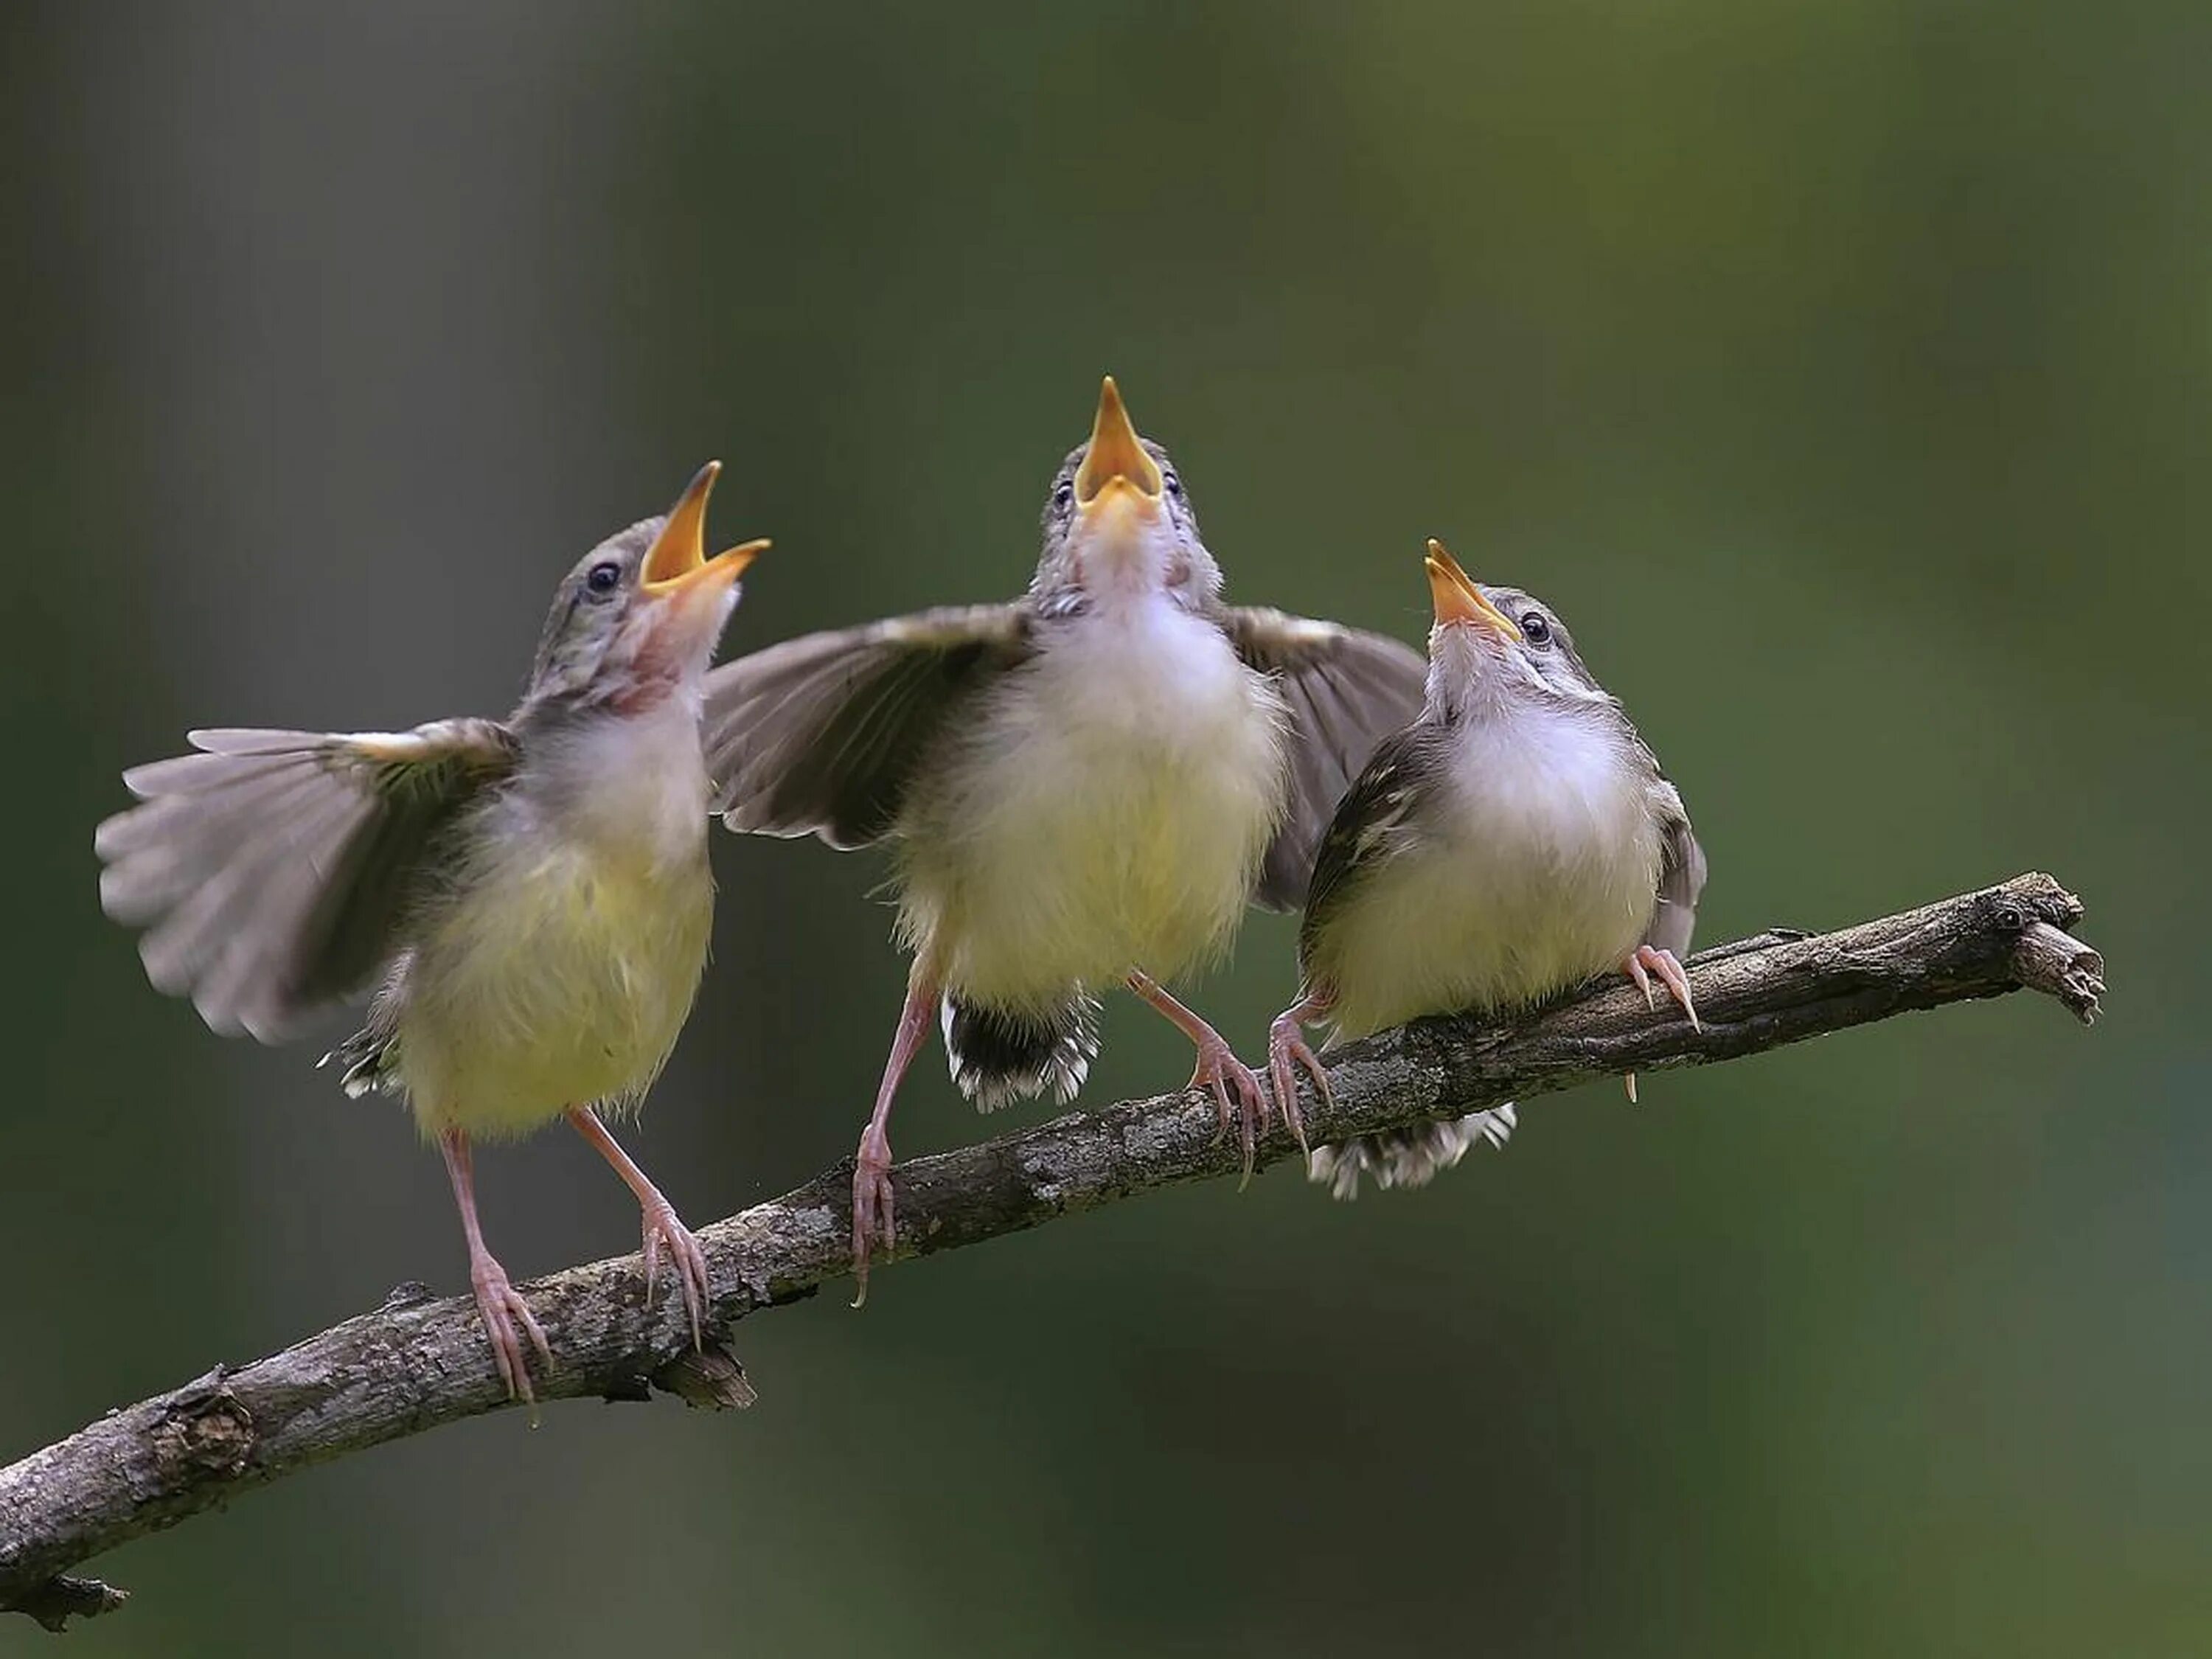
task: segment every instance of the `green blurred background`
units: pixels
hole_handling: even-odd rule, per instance
[[[71,1638],[76,1655],[774,1652],[1698,1654],[2212,1652],[2212,1243],[2204,727],[2212,17],[2203,7],[1733,3],[1030,8],[434,5],[10,8],[4,24],[0,420],[16,628],[7,657],[9,1087],[0,1158],[0,1455],[374,1304],[398,1280],[465,1283],[445,1177],[396,1109],[344,1101],[313,1056],[220,1041],[150,988],[95,900],[91,826],[124,799],[115,775],[204,722],[373,726],[509,706],[555,579],[599,535],[663,506],[703,458],[726,459],[718,531],[772,536],[728,648],[927,604],[1010,595],[1028,575],[1041,493],[1109,370],[1185,467],[1232,594],[1420,636],[1422,537],[1558,603],[1684,788],[1714,865],[1700,937],[1850,921],[2042,866],[2082,892],[2115,988],[2095,1034],[2025,998],[1905,1020],[1745,1063],[1542,1101],[1513,1145],[1424,1194],[1333,1206],[1291,1173],[1174,1193],[884,1276],[865,1316],[828,1297],[741,1328],[761,1405],[743,1417],[578,1406],[467,1424],[314,1472],[96,1563],[138,1597]],[[852,1150],[903,981],[870,857],[720,837],[718,947],[696,1018],[632,1144],[696,1221],[775,1194]],[[634,1243],[631,1200],[574,1137],[551,1134],[480,1163],[492,1241],[520,1275]],[[1260,917],[1200,1005],[1252,1048],[1291,987],[1291,924]],[[1111,1006],[1094,1102],[1178,1081],[1188,1051],[1127,1000]],[[896,1141],[909,1156],[985,1134],[932,1060],[905,1093]]]

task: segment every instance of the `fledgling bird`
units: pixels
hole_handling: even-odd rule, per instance
[[[188,734],[197,752],[133,769],[124,781],[141,802],[98,827],[102,906],[120,922],[149,927],[140,951],[156,988],[187,996],[216,1031],[281,1041],[316,1013],[375,986],[365,1029],[335,1051],[349,1095],[376,1089],[407,1096],[418,1127],[441,1148],[466,1237],[474,1297],[509,1396],[533,1398],[520,1328],[550,1364],[544,1332],[482,1239],[473,1190],[472,1142],[519,1135],[564,1115],[622,1177],[641,1203],[647,1300],[665,1249],[697,1336],[709,1293],[705,1256],[668,1201],[611,1138],[601,1113],[634,1110],[662,1067],[686,1018],[707,956],[713,901],[701,714],[703,677],[760,540],[704,557],[705,508],[720,463],[708,464],[665,518],[643,520],[601,544],[574,568],[557,590],[525,697],[507,721],[453,718],[392,733],[215,729]]]
[[[1327,1073],[1300,1030],[1304,1023],[1328,1022],[1334,1045],[1427,1014],[1471,1009],[1490,1014],[1534,1005],[1608,971],[1626,971],[1652,1003],[1655,975],[1696,1025],[1698,1016],[1679,955],[1686,952],[1707,867],[1680,798],[1620,707],[1590,675],[1558,615],[1522,591],[1474,583],[1437,542],[1429,542],[1426,565],[1434,610],[1425,705],[1413,724],[1383,741],[1337,811],[1317,857],[1299,937],[1302,995],[1271,1027],[1269,1073],[1279,1099],[1292,1096],[1299,1066],[1327,1097]],[[1421,1186],[1482,1139],[1501,1146],[1515,1122],[1510,1104],[1456,1121],[1361,1138],[1312,1152],[1309,1173],[1341,1198],[1355,1197],[1363,1172],[1384,1188]]]
[[[895,860],[900,938],[914,955],[903,1008],[855,1167],[852,1248],[862,1300],[871,1245],[896,1243],[887,1123],[895,1092],[933,1024],[941,1023],[953,1079],[983,1109],[1048,1091],[1063,1104],[1074,1096],[1097,1048],[1095,991],[1121,982],[1176,1024],[1198,1051],[1191,1086],[1210,1090],[1224,1126],[1239,1119],[1248,1155],[1268,1110],[1261,1079],[1161,982],[1224,952],[1249,902],[1294,908],[1329,811],[1376,740],[1419,708],[1424,665],[1404,643],[1331,623],[1223,604],[1221,570],[1201,539],[1185,483],[1163,447],[1138,436],[1111,378],[1104,381],[1090,439],[1060,465],[1042,512],[1042,551],[1027,595],[1011,604],[945,609],[789,641],[719,668],[709,677],[707,726],[717,803],[733,830],[789,836],[812,833],[841,850],[888,842]]]

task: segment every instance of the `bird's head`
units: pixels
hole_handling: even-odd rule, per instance
[[[1184,483],[1164,447],[1137,434],[1111,376],[1104,379],[1090,439],[1067,456],[1053,480],[1042,516],[1042,553],[1032,592],[1046,611],[1084,609],[1096,603],[1162,594],[1194,609],[1210,604],[1219,592],[1220,569],[1204,545]]]
[[[708,558],[703,550],[706,506],[721,464],[711,461],[701,469],[667,515],[641,521],[603,542],[574,567],[557,591],[540,643],[529,693],[530,702],[544,708],[638,713],[702,678],[739,593],[738,577],[769,542],[753,540]]]
[[[1446,714],[1462,710],[1482,700],[1533,695],[1610,703],[1611,700],[1582,661],[1564,624],[1550,608],[1520,589],[1475,583],[1439,542],[1431,539],[1425,561],[1432,598],[1434,621],[1430,639],[1429,702]]]

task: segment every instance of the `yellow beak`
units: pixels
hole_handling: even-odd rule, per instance
[[[1522,636],[1517,625],[1493,605],[1439,541],[1429,539],[1425,562],[1431,591],[1436,624],[1471,623],[1486,627],[1510,642],[1520,643]]]
[[[1074,480],[1078,505],[1087,507],[1116,483],[1136,491],[1148,501],[1156,502],[1161,498],[1163,481],[1158,467],[1143,447],[1125,408],[1112,376],[1104,379],[1089,447]]]
[[[704,556],[704,533],[707,504],[722,464],[711,460],[699,470],[665,520],[640,568],[640,591],[660,599],[687,592],[728,586],[770,543],[763,538],[730,548],[710,560]]]

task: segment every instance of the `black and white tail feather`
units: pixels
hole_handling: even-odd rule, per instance
[[[1057,1104],[1066,1105],[1075,1098],[1099,1049],[1098,1003],[1089,996],[1080,995],[1048,1013],[1007,1011],[967,1004],[948,996],[942,1007],[942,1028],[952,1081],[986,1114],[1019,1100],[1049,1094]]]
[[[1457,1164],[1470,1150],[1483,1144],[1502,1149],[1516,1125],[1516,1105],[1508,1103],[1455,1121],[1433,1122],[1412,1128],[1380,1132],[1315,1150],[1309,1158],[1309,1179],[1328,1187],[1333,1198],[1347,1202],[1357,1199],[1363,1177],[1370,1178],[1379,1189],[1418,1188]]]

